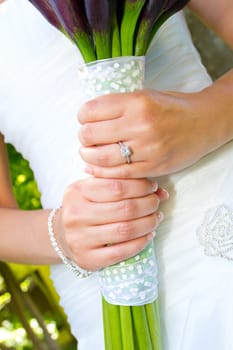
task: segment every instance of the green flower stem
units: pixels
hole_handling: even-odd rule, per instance
[[[135,55],[138,56],[145,55],[145,54],[147,50],[148,44],[147,46],[147,41],[145,37],[148,32],[148,29],[150,25],[149,21],[146,21],[146,20],[142,23],[141,23],[137,37],[137,39],[135,45]]]
[[[112,51],[109,33],[108,31],[106,32],[93,32],[93,36],[95,45],[97,60],[103,59],[111,57]]]
[[[121,306],[119,307],[120,311],[121,333],[122,335],[122,350],[135,350],[134,343],[133,324],[132,318],[131,307],[129,306]]]
[[[111,57],[117,57],[121,56],[121,47],[120,38],[119,27],[117,17],[117,6],[118,6],[115,0],[110,0],[109,3],[110,14],[111,22],[111,30],[112,36],[111,41],[112,49],[112,53]]]
[[[149,326],[148,326],[146,313],[144,305],[140,306],[132,306],[131,308],[133,317],[133,321],[135,334],[135,339],[137,343],[137,350],[154,350],[152,346],[151,339],[150,340]]]
[[[112,53],[111,42],[112,33],[111,32],[111,28],[110,7],[109,0],[84,0],[85,10],[88,25],[91,31],[95,49],[97,60],[105,59],[106,58],[110,58]]]
[[[160,327],[160,323],[158,309],[158,299],[152,303],[148,304],[145,305],[146,314],[147,318],[151,341],[153,349],[154,350],[160,350],[162,349],[161,344]]]
[[[106,349],[110,348],[111,344],[111,333],[108,329],[108,326],[111,321],[109,318],[107,306],[104,298],[102,296],[102,313],[103,317],[104,333],[104,339],[105,347]]]
[[[105,340],[105,346],[106,350],[118,350],[122,349],[122,337],[121,333],[120,314],[120,306],[111,304],[106,302],[107,301],[103,298],[102,297],[103,313],[104,324]]]
[[[125,2],[121,24],[120,32],[121,40],[122,55],[125,56],[129,56],[134,54],[134,51],[135,31],[138,19],[142,9],[145,3],[145,0],[126,0]]]
[[[121,50],[120,37],[118,25],[117,21],[116,16],[114,16],[112,22],[112,53],[111,57],[117,57],[121,56]]]
[[[159,303],[159,300],[157,299],[154,304],[155,309],[156,313],[156,325],[158,325],[157,331],[158,333],[158,339],[160,343],[160,348],[158,349],[162,349],[162,339],[161,334],[160,319]]]
[[[74,34],[74,38],[73,39],[78,47],[83,58],[86,63],[91,62],[96,60],[96,56],[93,49],[92,45],[90,45],[90,39],[88,35],[84,32],[78,32]]]

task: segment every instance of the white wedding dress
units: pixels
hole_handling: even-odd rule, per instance
[[[233,350],[232,326],[233,322],[233,263],[232,259],[233,211],[233,142],[229,142],[218,150],[207,156],[194,165],[176,174],[159,179],[160,183],[170,192],[170,198],[162,209],[165,214],[165,220],[159,228],[155,242],[159,273],[159,294],[164,350]],[[60,205],[63,192],[67,185],[83,176],[83,165],[79,158],[77,135],[78,125],[76,116],[83,99],[82,86],[77,72],[82,59],[76,47],[48,23],[44,19],[27,0],[8,0],[0,6],[0,131],[5,135],[5,140],[11,143],[29,160],[42,195],[43,208],[52,208]],[[168,20],[159,31],[154,40],[147,57],[145,86],[158,89],[191,92],[199,90],[212,83],[202,64],[198,54],[192,44],[182,13],[178,13]],[[82,280],[77,279],[63,264],[51,266],[51,275],[70,323],[74,335],[79,339],[79,350],[104,350],[100,294],[97,276]]]

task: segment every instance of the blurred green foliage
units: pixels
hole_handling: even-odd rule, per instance
[[[24,159],[20,153],[18,153],[12,145],[8,144],[8,152],[10,163],[10,171],[12,180],[13,188],[15,196],[20,208],[28,210],[33,209],[37,209],[41,208],[40,198],[40,194],[32,171],[28,162]]]
[[[12,264],[0,263],[0,349],[33,350],[73,350],[77,349],[77,345],[76,341],[71,334],[64,312],[58,303],[58,297],[49,278],[48,267],[43,267]],[[41,209],[40,194],[33,173],[28,162],[15,149],[12,145],[8,144],[7,146],[9,158],[10,171],[14,194],[20,208],[27,210]]]

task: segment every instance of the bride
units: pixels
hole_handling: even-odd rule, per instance
[[[154,238],[153,231],[157,231],[155,243],[159,274],[159,292],[164,350],[231,350],[233,346],[232,332],[233,306],[232,298],[233,288],[233,119],[232,93],[233,89],[233,71],[229,72],[213,83],[205,70],[193,45],[182,13],[175,14],[161,27],[154,39],[146,58],[145,90],[127,94],[106,95],[85,103],[80,79],[77,74],[82,58],[76,47],[59,32],[51,26],[27,0],[5,0],[0,7],[0,133],[0,229],[1,235],[0,256],[1,260],[37,264],[51,264],[51,276],[71,325],[72,331],[79,341],[79,350],[104,350],[100,294],[97,276],[93,273],[87,278],[78,278],[62,264],[59,255],[50,243],[47,226],[47,220],[52,208],[63,207],[53,213],[53,231],[63,252],[84,270],[94,271],[137,254]],[[8,173],[6,152],[3,141],[12,143],[30,162],[40,189],[43,210],[30,212],[18,210],[13,196]],[[233,5],[231,0],[216,1],[190,0],[190,6],[202,19],[216,30],[229,45],[233,47],[232,24]],[[122,156],[118,143],[121,139],[131,151],[129,165]]]

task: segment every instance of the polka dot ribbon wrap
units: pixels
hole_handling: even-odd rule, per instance
[[[112,304],[133,306],[142,305],[153,302],[158,297],[157,284],[157,266],[154,251],[153,244],[151,243],[139,254],[134,257],[115,265],[106,268],[100,271],[100,284],[102,293],[107,301]]]
[[[113,58],[95,61],[79,67],[81,68],[79,70],[81,76],[85,79],[86,84],[86,88],[85,92],[90,99],[94,98],[100,95],[111,93],[117,93],[132,92],[136,90],[142,90],[144,82],[144,78],[145,56],[123,56],[121,57]]]
[[[127,260],[103,269],[99,272],[99,276],[101,291],[107,302],[117,305],[135,306],[153,302],[158,297],[157,278],[157,267],[153,244],[152,241],[141,253]],[[131,56],[122,56],[124,57],[111,58],[90,63],[80,68],[80,73],[86,83],[85,92],[88,98],[94,98],[100,95],[111,93],[118,93],[131,92],[142,89],[144,84],[144,79],[145,57]]]

